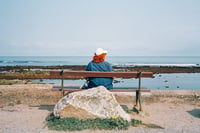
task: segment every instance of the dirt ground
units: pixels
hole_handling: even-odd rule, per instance
[[[141,133],[199,133],[200,129],[200,90],[193,91],[175,90],[171,91],[165,90],[158,90],[156,91],[151,91],[150,95],[142,96],[143,111],[138,114],[134,113],[130,114],[133,118],[142,120],[143,123],[152,124],[162,127],[163,128],[152,128],[144,126],[132,127],[127,130],[118,131],[118,130],[107,131],[103,130],[90,130],[76,131],[72,133],[116,133],[134,133],[132,132]],[[54,106],[62,96],[61,92],[53,91],[51,89],[52,85],[36,84],[29,84],[25,85],[0,85],[0,132],[4,133],[62,133],[65,131],[49,131],[46,125],[45,119],[53,110]],[[118,102],[122,105],[126,105],[130,109],[132,108],[135,102],[135,97],[127,95],[117,95],[116,98]]]

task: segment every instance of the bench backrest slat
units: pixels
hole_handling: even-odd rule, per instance
[[[92,77],[107,77],[124,78],[138,78],[139,76],[139,72],[110,72],[94,71],[62,71],[64,72],[60,71],[50,71],[50,75],[53,76],[57,77],[57,78],[61,77],[62,73],[63,74],[63,78],[68,77],[68,78],[71,77],[79,77],[83,78]],[[141,72],[141,76],[140,77],[148,78],[152,78],[153,77],[153,73],[151,72]]]

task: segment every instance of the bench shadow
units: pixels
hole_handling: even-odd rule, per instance
[[[190,115],[194,116],[192,117],[200,118],[200,109],[194,109],[190,111],[187,111]]]
[[[34,106],[29,106],[32,107],[38,107],[39,110],[44,110],[53,111],[55,105],[38,105]]]

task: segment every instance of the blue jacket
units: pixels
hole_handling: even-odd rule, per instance
[[[114,78],[89,78],[88,81],[89,81],[88,86],[88,88],[92,88],[94,87],[101,86],[101,85],[107,88],[108,89],[112,89],[113,87],[113,83],[112,85],[113,79]],[[112,67],[108,62],[104,61],[99,63],[96,63],[92,61],[90,62],[89,63],[86,68],[86,71],[113,71]]]

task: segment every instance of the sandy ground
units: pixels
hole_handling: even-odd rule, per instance
[[[150,96],[146,97],[144,96],[142,97],[143,103],[143,111],[139,114],[131,114],[133,118],[142,120],[144,123],[148,123],[155,124],[164,128],[149,128],[142,126],[136,127],[132,127],[127,130],[118,131],[118,130],[107,131],[103,130],[92,130],[76,131],[72,133],[116,133],[169,133],[200,133],[200,91],[152,91]],[[52,111],[55,104],[61,97],[61,93],[51,91],[51,85],[12,85],[10,86],[0,86],[0,133],[62,133],[68,131],[49,131],[46,125],[45,119]],[[116,97],[120,104],[127,105],[130,109],[134,102],[134,97],[126,96],[118,96]]]

